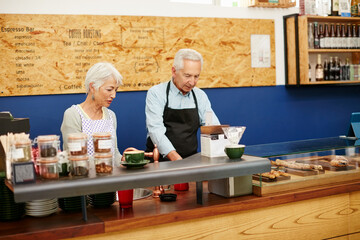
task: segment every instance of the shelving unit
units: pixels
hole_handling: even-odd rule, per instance
[[[340,56],[344,58],[348,58],[353,63],[359,63],[360,57],[360,49],[309,49],[308,44],[308,23],[312,22],[325,23],[331,23],[360,24],[360,18],[341,17],[300,16],[297,14],[284,16],[284,27],[285,63],[286,85],[290,86],[293,85],[325,85],[334,84],[338,85],[355,84],[359,84],[360,81],[343,80],[341,81],[328,81],[310,82],[308,78],[309,69],[308,66],[310,62],[312,69],[312,79],[315,79],[314,69],[316,64],[315,60],[317,54],[321,54],[322,58],[322,62],[324,62],[324,57],[333,56]]]

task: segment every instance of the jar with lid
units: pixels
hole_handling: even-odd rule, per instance
[[[59,140],[59,136],[55,135],[43,135],[37,137],[38,150],[41,158],[51,158],[56,157],[59,150],[59,144],[60,144]],[[45,160],[47,159],[42,159]]]
[[[88,176],[89,170],[89,156],[87,155],[81,155],[77,156],[69,156],[68,158],[70,162],[70,174],[73,176]]]
[[[107,132],[103,132],[99,133],[94,133],[92,137],[93,137],[94,151],[96,153],[106,153],[111,152],[112,144],[112,142],[111,133]]]
[[[11,148],[11,158],[12,162],[28,162],[32,160],[32,151],[31,140],[29,139],[23,139],[21,140],[17,140],[13,145]]]
[[[87,135],[84,133],[71,133],[67,135],[68,141],[68,150],[70,155],[75,156],[79,155],[83,155],[87,154]]]
[[[113,170],[113,155],[110,153],[98,153],[94,154],[94,159],[96,174],[111,174]]]
[[[58,160],[55,156],[54,158],[49,158],[45,160],[41,159],[38,161],[39,165],[39,169],[40,175],[42,179],[52,179],[54,180],[59,178],[59,169]]]

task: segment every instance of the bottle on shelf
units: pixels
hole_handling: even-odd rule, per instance
[[[347,49],[351,49],[353,45],[352,44],[352,37],[351,28],[351,24],[347,24]]]
[[[324,79],[325,80],[329,80],[329,74],[328,63],[327,59],[325,59],[323,67],[324,71],[324,77],[323,75]]]
[[[341,70],[342,68],[341,75],[341,79],[344,80],[349,80],[348,73],[348,68],[350,68],[349,64],[348,60],[349,61],[348,57],[346,60],[346,63],[341,65]]]
[[[317,64],[315,68],[315,80],[318,81],[323,81],[324,79],[324,72],[323,67],[321,61],[321,56],[319,53],[317,56]]]
[[[338,16],[339,14],[339,0],[331,0],[331,16]]]
[[[354,23],[352,26],[352,48],[356,49],[357,47],[358,49],[358,45],[357,42],[358,44],[357,36],[358,36],[356,32],[356,26]]]
[[[341,48],[341,35],[340,28],[340,24],[336,24],[336,31],[335,44],[335,48],[339,48],[337,49]]]
[[[345,69],[345,71],[344,76],[345,74],[344,80],[350,80],[350,69],[349,58],[346,58]]]
[[[342,49],[346,49],[347,47],[347,39],[346,35],[345,26],[343,23],[341,26],[341,47]]]
[[[320,0],[320,5],[322,5],[322,15],[320,16],[326,16],[324,17],[331,15],[331,11],[330,6],[329,4],[331,3],[331,0],[330,3],[329,2],[329,0]]]
[[[360,24],[358,24],[357,27],[357,47],[360,48]]]
[[[319,34],[318,32],[319,36],[319,48],[325,48],[324,41],[324,36],[323,25],[321,24],[317,25],[319,26]]]
[[[319,31],[317,22],[314,22],[314,47],[315,49],[319,49],[320,47]]]
[[[336,36],[334,24],[331,24],[330,33],[330,44],[329,48],[334,48],[332,49],[336,48],[336,39],[335,41]]]
[[[308,79],[310,83],[312,80],[311,67],[310,62],[308,65],[309,70],[308,71]]]
[[[338,81],[339,79],[340,81],[340,63],[338,58],[337,55],[334,59],[334,80]]]
[[[333,57],[330,57],[329,66],[328,64],[328,69],[329,79],[327,80],[334,80],[335,76],[335,71],[334,66]]]
[[[325,28],[324,39],[324,48],[330,48],[331,46],[331,42],[330,44],[331,39],[330,37],[329,28],[328,24],[325,24]]]
[[[351,7],[350,9],[351,17],[358,17],[358,11],[359,13],[358,8],[358,0],[351,0]]]
[[[309,23],[308,28],[308,48],[310,49],[314,49],[314,34],[313,23]]]

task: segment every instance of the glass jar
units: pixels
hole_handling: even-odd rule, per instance
[[[88,155],[82,155],[78,156],[69,156],[68,158],[70,162],[70,174],[73,176],[88,176],[89,170],[89,159]]]
[[[70,133],[72,134],[68,134],[68,148],[69,154],[75,156],[79,155],[83,155],[87,154],[87,135],[84,133]]]
[[[22,139],[24,140],[19,140],[15,142],[13,146],[12,145],[11,156],[12,162],[28,162],[32,160],[32,151],[31,140],[29,139]]]
[[[37,137],[38,150],[41,158],[49,158],[57,156],[57,155],[59,148],[59,136],[55,135],[43,135]]]
[[[106,132],[102,132],[100,133],[94,133],[93,136],[94,152],[97,153],[104,153],[111,152],[112,145],[111,134],[112,133]]]
[[[50,158],[46,160],[41,159],[37,162],[39,162],[39,169],[40,175],[42,179],[52,179],[54,180],[59,178],[58,160],[55,156],[55,158]]]
[[[97,174],[111,174],[113,170],[113,156],[111,153],[107,153],[101,154],[98,153],[94,155],[95,169]]]

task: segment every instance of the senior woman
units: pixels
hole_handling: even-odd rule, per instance
[[[112,152],[114,153],[115,159],[119,159],[121,155],[120,154],[117,145],[117,139],[116,135],[117,121],[115,113],[108,108],[116,96],[116,92],[119,86],[122,85],[122,77],[121,75],[112,64],[104,62],[94,64],[89,70],[86,75],[85,82],[86,93],[87,95],[85,101],[79,104],[73,105],[65,111],[61,128],[63,140],[63,149],[68,150],[67,134],[82,132],[87,134],[88,138],[88,154],[93,155],[94,150],[92,140],[92,134],[98,132],[110,132],[112,136]]]

